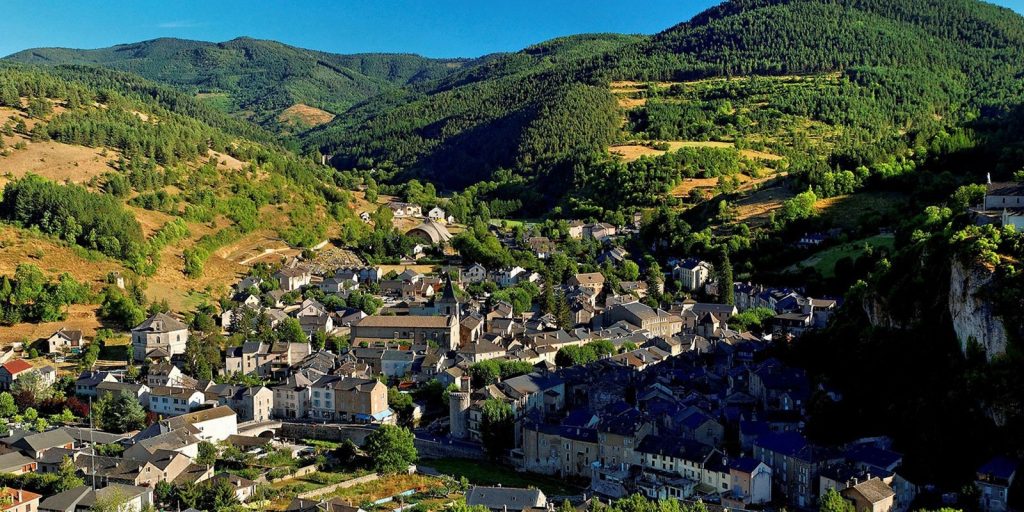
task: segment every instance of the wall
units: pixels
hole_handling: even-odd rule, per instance
[[[481,460],[485,459],[483,449],[477,446],[463,442],[451,444],[416,438],[414,443],[420,459],[445,458],[459,458],[477,460]]]
[[[358,477],[338,483],[303,493],[298,494],[297,497],[301,499],[308,499],[327,494],[330,494],[339,489],[347,488],[365,483],[374,481],[380,478],[380,474],[372,473],[361,477]]]

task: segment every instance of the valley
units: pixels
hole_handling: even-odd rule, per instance
[[[1024,481],[1010,471],[1024,455],[1024,140],[1024,15],[976,0],[727,0],[667,28],[652,34],[580,33],[466,59],[399,53],[335,53],[247,36],[220,42],[164,37],[91,49],[30,47],[0,59],[0,420],[3,427],[0,503],[20,499],[36,510],[64,510],[114,493],[121,510],[455,511],[586,510],[633,512],[732,510],[847,512],[1011,512],[1022,503]]]

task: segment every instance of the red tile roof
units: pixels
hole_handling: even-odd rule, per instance
[[[33,368],[31,364],[26,361],[22,359],[14,359],[2,365],[11,375],[15,375]]]

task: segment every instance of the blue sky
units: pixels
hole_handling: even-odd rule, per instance
[[[141,0],[6,0],[0,20],[0,56],[28,48],[46,46],[94,48],[161,37],[175,37],[219,42],[242,36],[276,40],[297,46],[341,53],[370,52],[409,52],[434,57],[472,57],[498,51],[513,51],[553,37],[588,32],[653,33],[685,20],[718,1],[714,0],[642,0],[638,2],[619,0],[369,0],[358,1],[180,0],[171,1]],[[1024,0],[996,0],[1000,4],[1024,13]]]

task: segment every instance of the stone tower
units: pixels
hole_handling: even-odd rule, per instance
[[[449,409],[450,431],[451,437],[458,439],[464,439],[468,437],[468,417],[471,400],[470,378],[467,374],[457,379],[456,383],[459,387],[459,391],[454,391],[449,394]]]

